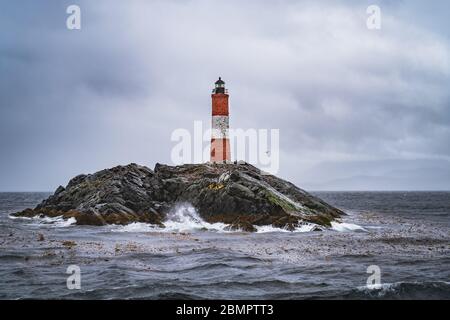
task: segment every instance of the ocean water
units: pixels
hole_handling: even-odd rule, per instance
[[[349,214],[327,231],[312,231],[312,225],[300,225],[295,232],[267,227],[260,227],[257,233],[231,232],[222,224],[209,224],[202,220],[188,204],[181,204],[171,213],[164,229],[146,224],[137,223],[126,226],[112,226],[96,227],[74,225],[72,220],[42,218],[26,219],[12,219],[9,214],[35,205],[50,194],[43,193],[0,193],[0,299],[226,299],[450,299],[450,192],[316,192],[315,195],[345,211]],[[67,288],[68,268],[71,264],[79,267],[81,288],[72,290]],[[366,286],[373,268],[379,270],[380,286]]]

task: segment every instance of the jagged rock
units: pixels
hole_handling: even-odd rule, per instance
[[[179,203],[190,203],[204,220],[211,223],[220,222],[229,224],[231,229],[238,229],[246,231],[256,231],[255,226],[271,225],[292,230],[301,222],[309,222],[328,227],[333,219],[340,217],[344,213],[292,184],[272,175],[262,174],[260,170],[250,164],[191,164],[179,166],[172,166],[157,164],[154,171],[146,167],[133,164],[106,169],[93,174],[75,176],[65,188],[60,186],[55,193],[33,209],[27,209],[14,215],[30,217],[38,215],[69,218],[74,217],[79,225],[127,224],[133,222],[145,222],[163,226],[168,211]]]
[[[60,186],[56,189],[55,194],[56,195],[64,191],[66,189],[62,186]]]

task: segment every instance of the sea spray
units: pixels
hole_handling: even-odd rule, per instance
[[[122,232],[183,232],[206,231],[224,233],[243,232],[240,230],[232,230],[229,225],[222,223],[209,223],[203,220],[192,205],[188,203],[182,203],[175,206],[167,215],[167,217],[163,223],[165,227],[143,223],[134,223],[114,229],[115,231]],[[266,226],[256,226],[256,233],[285,232],[308,232],[313,230],[319,226],[309,223],[302,223],[293,231],[281,228],[277,228],[270,225]]]
[[[137,222],[115,228],[113,228],[113,231],[120,232],[185,232],[202,231],[225,232],[231,232],[228,225],[223,223],[209,223],[203,220],[192,205],[188,203],[179,203],[169,211],[166,218],[163,222],[164,227],[159,226],[146,223],[141,223]]]
[[[163,223],[167,231],[178,232],[201,230],[216,231],[221,232],[225,232],[229,229],[227,224],[221,223],[209,223],[203,220],[199,215],[193,206],[187,203],[177,205],[168,213],[167,218]]]
[[[180,203],[171,209],[163,223],[164,227],[147,223],[135,222],[123,226],[115,225],[111,230],[115,232],[186,232],[205,231],[225,233],[242,232],[241,230],[232,229],[229,224],[219,223],[209,223],[203,220],[192,205],[188,203]],[[37,216],[30,218],[9,216],[9,218],[14,219],[28,220],[32,226],[48,225],[55,227],[68,227],[76,224],[76,218],[65,219],[61,216],[57,217],[49,217]],[[271,225],[260,226],[256,226],[256,233],[286,232],[287,233],[300,233],[309,232],[318,229],[324,230],[319,226],[312,223],[299,223],[297,227],[293,230],[275,227]],[[331,222],[331,229],[340,232],[364,232],[368,230],[356,224],[341,222]]]

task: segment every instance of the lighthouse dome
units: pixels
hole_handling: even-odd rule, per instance
[[[215,83],[215,88],[213,89],[213,93],[217,94],[218,93],[226,93],[225,86],[225,82],[219,76],[219,81],[218,79]]]
[[[218,86],[222,86],[221,87],[225,85],[225,83],[221,78],[221,77],[218,78],[220,79],[215,82],[216,87]]]

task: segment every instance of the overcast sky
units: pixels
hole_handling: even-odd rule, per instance
[[[18,1],[0,1],[0,191],[49,191],[66,184],[72,176],[132,162],[152,167],[158,162],[171,164],[171,133],[178,128],[193,130],[194,120],[201,120],[209,127],[211,111],[210,92],[218,75],[226,81],[230,94],[231,126],[235,128],[280,128],[280,175],[307,190],[450,190],[450,1],[288,1],[170,1],[106,0],[84,1]],[[66,25],[66,7],[74,3],[81,7],[81,30],[67,30]],[[381,30],[368,30],[366,9],[372,3],[381,7]]]

